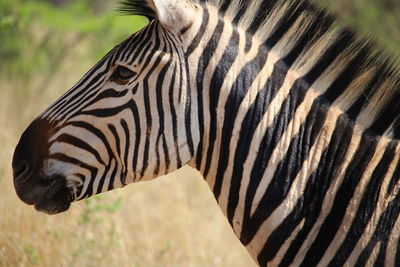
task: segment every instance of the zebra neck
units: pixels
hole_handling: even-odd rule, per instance
[[[271,260],[289,249],[285,243],[286,238],[299,239],[299,243],[313,250],[327,251],[330,243],[325,241],[326,235],[332,240],[344,235],[334,235],[338,231],[354,226],[352,222],[356,220],[362,232],[370,224],[377,224],[384,216],[395,211],[397,215],[389,220],[388,234],[397,222],[398,214],[395,206],[398,196],[400,172],[400,151],[397,141],[368,132],[345,112],[346,100],[332,101],[328,98],[333,78],[337,78],[338,72],[306,79],[304,73],[298,70],[294,71],[291,62],[274,51],[261,46],[250,46],[242,34],[233,29],[221,49],[223,53],[210,53],[205,50],[200,57],[197,72],[199,123],[201,140],[194,164],[207,180],[219,204],[239,238],[249,249],[253,256]],[[219,60],[207,59],[218,63],[215,67],[203,62],[210,54]],[[300,246],[291,248],[294,252],[287,257],[300,255]],[[310,66],[303,71],[309,73],[320,66]],[[357,213],[347,211],[348,205],[354,205]],[[359,198],[366,191],[371,198]],[[323,219],[328,213],[330,220]],[[356,219],[356,214],[361,214],[360,219]],[[302,231],[302,236],[295,236]],[[317,242],[312,238],[317,236]]]
[[[353,240],[359,240],[363,233],[370,234],[366,229],[372,225],[377,225],[390,214],[395,213],[388,221],[384,235],[389,235],[397,223],[399,211],[395,203],[399,203],[400,153],[398,142],[384,136],[377,136],[366,131],[349,118],[338,106],[332,105],[320,97],[322,93],[294,76],[286,66],[277,62],[270,67],[270,75],[259,75],[265,80],[250,83],[264,86],[245,89],[246,81],[234,82],[243,86],[232,86],[226,97],[220,96],[215,106],[209,107],[210,127],[204,127],[209,142],[205,142],[200,169],[210,186],[219,204],[239,238],[248,248],[254,257],[266,260],[281,259],[289,249],[286,239],[290,238],[297,241],[285,260],[296,260],[301,249],[310,248],[309,258],[321,251],[328,251],[331,243],[341,243],[335,239],[346,238],[345,229],[356,228],[353,232],[360,235]],[[324,263],[333,260],[335,253],[320,256]],[[226,93],[222,87],[218,93]],[[310,267],[318,264],[310,261]]]
[[[383,254],[387,247],[396,247],[400,229],[399,210],[400,196],[400,150],[397,142],[398,130],[396,105],[390,105],[398,100],[395,83],[398,79],[387,72],[387,65],[368,58],[370,48],[361,44],[351,33],[330,30],[331,22],[325,21],[327,28],[321,32],[319,14],[304,27],[303,18],[308,20],[309,16],[299,16],[298,23],[284,19],[276,32],[265,29],[265,40],[258,39],[220,19],[216,19],[210,8],[210,13],[202,18],[208,28],[199,31],[197,46],[190,46],[189,64],[192,78],[191,87],[197,89],[193,99],[197,100],[200,143],[193,164],[204,176],[237,235],[261,266],[275,262],[283,266],[294,265],[315,266],[319,263],[334,263],[341,266],[351,253],[350,261],[369,254],[381,241]]]

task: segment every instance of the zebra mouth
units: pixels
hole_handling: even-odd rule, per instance
[[[36,210],[50,215],[57,214],[68,210],[73,199],[69,188],[65,184],[65,182],[63,182],[59,179],[55,179],[43,193],[39,199],[33,204]]]

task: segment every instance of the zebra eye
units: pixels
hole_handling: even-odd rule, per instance
[[[137,73],[133,71],[128,68],[121,66],[117,66],[116,70],[115,68],[113,75],[112,73],[112,78],[116,80],[122,81],[126,81],[134,77]]]

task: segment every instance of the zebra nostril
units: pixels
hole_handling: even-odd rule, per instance
[[[25,161],[21,161],[16,164],[14,164],[13,169],[13,175],[15,180],[19,180],[24,179],[29,175],[29,166],[27,162]]]

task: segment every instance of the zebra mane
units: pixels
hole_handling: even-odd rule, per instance
[[[116,10],[124,14],[131,15],[135,15],[144,16],[148,18],[150,20],[156,19],[157,15],[155,11],[149,6],[148,1],[144,0],[124,0],[126,1],[121,1],[119,8]]]
[[[400,69],[384,50],[379,50],[371,38],[361,38],[350,29],[336,25],[335,18],[322,9],[306,0],[181,0],[216,7],[222,17],[262,42],[267,48],[271,48],[278,44],[282,54],[277,54],[288,60],[292,69],[301,73],[323,58],[329,65],[328,72],[318,74],[326,77],[325,82],[334,82],[326,94],[328,104],[333,104],[346,113],[350,119],[361,125],[364,129],[379,135],[389,135],[396,138],[400,138]],[[145,16],[151,20],[157,18],[157,14],[151,7],[150,0],[127,0],[122,2],[120,10],[126,14],[139,15]],[[290,53],[284,54],[297,49],[298,54],[291,63]],[[318,91],[318,83],[312,87]]]

